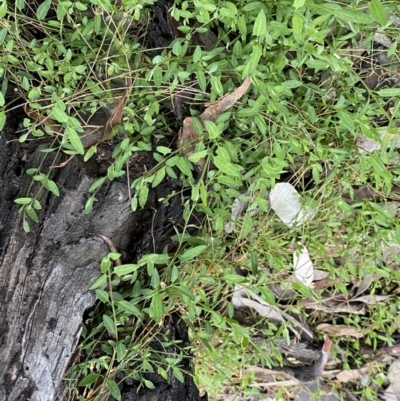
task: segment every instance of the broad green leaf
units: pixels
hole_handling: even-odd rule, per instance
[[[258,13],[253,29],[253,35],[258,36],[264,35],[267,33],[267,29],[266,16],[264,10],[262,10]]]
[[[188,157],[188,160],[194,163],[196,163],[201,159],[206,157],[208,153],[208,151],[206,150],[202,150],[204,151],[197,152]]]
[[[183,157],[179,157],[176,164],[180,171],[188,177],[192,177],[191,165],[190,164],[187,159]]]
[[[39,219],[36,213],[30,205],[25,208],[26,215],[27,214],[34,222],[38,223],[39,221]]]
[[[68,137],[68,139],[71,144],[76,151],[80,154],[84,154],[84,148],[80,138],[76,131],[72,128],[73,127],[68,126],[65,131],[65,132]]]
[[[342,6],[337,4],[331,3],[324,3],[319,5],[313,4],[308,3],[308,7],[313,10],[323,15],[329,13],[339,19],[345,22],[350,22],[363,24],[367,24],[371,22],[371,17],[367,14],[357,10],[351,8],[347,6]]]
[[[111,395],[118,401],[122,400],[121,399],[121,393],[119,388],[117,384],[114,380],[110,380],[109,378],[107,385]]]
[[[143,379],[143,381],[146,387],[152,390],[156,388],[155,387],[153,383],[149,380],[145,379]]]
[[[0,111],[0,131],[4,128],[6,121],[6,115],[4,111]]]
[[[131,273],[139,269],[140,267],[139,265],[135,264],[124,264],[126,265],[122,265],[115,267],[114,272],[116,274],[121,277]]]
[[[197,67],[196,73],[197,81],[202,91],[206,92],[207,88],[207,83],[205,75],[203,70],[200,66],[198,69]]]
[[[0,90],[0,107],[4,106],[5,104],[5,99],[3,94]]]
[[[208,132],[209,136],[210,139],[214,139],[218,138],[221,134],[221,132],[217,125],[214,122],[206,120],[204,123]]]
[[[105,182],[106,178],[107,177],[102,177],[98,179],[91,185],[90,189],[89,187],[89,192],[93,192],[94,191],[98,188]]]
[[[253,226],[253,220],[251,216],[250,215],[246,215],[243,220],[243,224],[241,234],[240,234],[242,238],[246,238],[250,232]]]
[[[202,54],[202,53],[201,49],[199,45],[197,45],[193,54],[192,59],[193,57],[193,62],[196,63],[200,61]]]
[[[258,43],[254,43],[252,46],[252,52],[246,64],[242,74],[242,79],[244,79],[254,73],[256,70],[262,54],[262,50],[260,45]]]
[[[138,316],[141,314],[139,309],[130,302],[123,300],[119,301],[116,301],[117,306],[124,311],[132,315]]]
[[[150,283],[153,289],[155,289],[159,287],[160,283],[160,279],[159,274],[157,269],[154,269],[151,276],[151,281]]]
[[[99,299],[101,302],[106,303],[109,301],[109,296],[110,294],[106,291],[99,289],[98,289],[95,291],[97,299]]]
[[[30,231],[30,227],[28,222],[26,222],[28,221],[24,219],[23,222],[23,228],[26,233],[29,233]]]
[[[295,14],[292,19],[292,28],[294,37],[298,42],[302,42],[303,40],[303,29],[304,21],[303,17],[297,14]]]
[[[149,190],[148,186],[146,185],[145,185],[140,189],[139,194],[139,204],[143,209],[146,204],[148,198]]]
[[[377,92],[378,95],[382,97],[396,97],[400,96],[400,88],[388,88],[386,89],[382,89],[378,91]]]
[[[47,189],[51,192],[56,196],[59,196],[59,191],[57,186],[55,182],[51,180],[48,180],[46,189]]]
[[[164,165],[158,172],[157,172],[152,182],[152,188],[154,188],[160,184],[163,180],[164,179],[166,174],[166,169]]]
[[[104,274],[98,278],[91,286],[89,289],[92,290],[96,289],[106,284],[107,280],[107,278],[106,274]]]
[[[190,289],[182,285],[180,286],[176,286],[175,288],[182,294],[186,296],[190,299],[194,300],[195,298],[194,294],[190,291]]]
[[[182,262],[186,262],[194,259],[195,258],[204,251],[207,247],[206,245],[197,245],[199,246],[192,247],[187,250],[181,255],[180,254],[179,258],[181,261]]]
[[[301,7],[305,4],[306,0],[294,0],[293,6],[296,10],[297,9]]]
[[[254,275],[258,273],[258,253],[254,251],[252,251],[250,252],[251,260],[251,264],[252,272]]]
[[[26,205],[31,203],[32,202],[32,198],[19,198],[14,200],[14,202],[17,204]]]
[[[51,0],[46,0],[42,2],[37,9],[36,15],[38,20],[43,20],[46,16],[50,8],[51,4]]]
[[[154,293],[150,306],[150,317],[152,317],[156,323],[160,323],[162,319],[164,311],[162,299],[162,296],[158,293]]]
[[[175,366],[172,366],[173,373],[175,377],[179,382],[184,383],[184,377],[181,369]]]
[[[17,0],[16,3],[18,10],[21,11],[25,8],[25,0]]]
[[[115,336],[117,335],[116,330],[114,322],[108,315],[103,315],[103,322],[105,327],[108,332],[109,333]]]
[[[370,15],[371,15],[374,20],[378,22],[381,26],[385,26],[388,22],[387,15],[383,6],[380,0],[372,0],[369,4]]]
[[[100,374],[92,372],[85,377],[79,382],[78,386],[87,386],[97,381],[101,376]]]
[[[7,1],[5,0],[3,0],[1,4],[0,5],[0,18],[4,18],[6,16],[7,12]]]
[[[123,341],[118,341],[116,346],[117,354],[117,361],[120,362],[125,356],[127,352],[126,346],[125,345]]]
[[[210,81],[212,87],[215,92],[218,96],[223,96],[224,92],[220,77],[215,76],[211,76]]]
[[[228,175],[236,177],[240,177],[240,170],[243,168],[240,166],[234,165],[224,158],[218,155],[213,158],[214,163],[218,169],[219,170],[224,173]]]

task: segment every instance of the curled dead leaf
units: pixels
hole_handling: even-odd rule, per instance
[[[324,323],[319,325],[315,328],[320,332],[325,333],[332,337],[348,336],[356,338],[362,338],[364,334],[360,331],[351,327],[344,325],[336,325],[326,324]]]
[[[342,383],[344,383],[355,380],[359,378],[368,373],[369,369],[369,367],[364,367],[360,369],[350,370],[344,370],[340,372],[336,375],[337,380]]]
[[[239,87],[232,92],[227,94],[215,102],[209,104],[207,108],[199,117],[201,122],[208,121],[215,121],[218,117],[220,115],[231,107],[242,97],[249,87],[251,83],[251,79],[248,76]],[[178,146],[182,152],[188,157],[192,156],[195,145],[200,142],[203,136],[203,132],[196,131],[194,125],[192,117],[188,117],[183,121],[183,125],[178,134]],[[196,164],[201,171],[204,167],[205,161],[202,157]]]

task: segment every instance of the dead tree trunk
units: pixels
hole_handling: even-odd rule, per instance
[[[0,314],[0,400],[15,401],[25,400],[36,401],[51,401],[58,398],[61,381],[79,339],[83,312],[95,303],[95,298],[89,288],[99,275],[99,262],[111,250],[95,233],[99,232],[110,238],[126,260],[150,251],[157,252],[167,243],[172,226],[168,219],[180,213],[180,205],[173,202],[162,207],[157,204],[161,192],[169,193],[172,187],[180,186],[178,182],[166,182],[150,196],[148,208],[131,214],[127,183],[122,180],[108,183],[97,196],[99,200],[90,214],[83,213],[89,187],[96,178],[94,170],[101,168],[97,162],[83,163],[80,157],[73,158],[64,168],[52,170],[52,179],[57,182],[60,192],[59,198],[45,191],[39,192],[39,199],[43,207],[39,214],[39,224],[31,224],[31,232],[27,235],[22,228],[22,218],[13,199],[32,195],[37,187],[29,188],[32,178],[25,173],[25,169],[38,166],[43,155],[40,150],[43,146],[34,141],[26,144],[19,144],[15,132],[24,116],[15,114],[8,116],[7,128],[0,135]],[[161,378],[155,381],[156,389],[151,392],[130,392],[127,385],[123,391],[126,400],[151,400],[160,399],[160,391],[164,400],[199,400],[200,396],[190,375],[185,375],[185,383],[181,384],[175,380],[169,384]],[[138,177],[145,165],[149,163],[149,155],[143,154],[130,161]],[[175,326],[175,335],[188,341],[185,326],[175,318],[167,323]],[[107,144],[103,144],[103,153],[107,151]]]

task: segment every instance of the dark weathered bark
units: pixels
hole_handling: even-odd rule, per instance
[[[40,192],[39,199],[43,207],[39,214],[40,224],[31,223],[32,232],[26,235],[22,228],[22,218],[13,200],[18,197],[33,196],[38,188],[37,184],[27,193],[31,180],[24,170],[38,166],[43,156],[39,149],[45,145],[35,141],[25,144],[19,144],[15,132],[22,116],[9,115],[8,128],[0,134],[0,312],[2,320],[0,327],[0,400],[13,400],[49,401],[54,399],[65,371],[79,339],[82,316],[85,310],[94,304],[96,298],[88,289],[90,285],[99,275],[99,262],[109,251],[108,247],[94,232],[99,232],[111,238],[125,259],[129,260],[149,251],[159,251],[169,240],[168,231],[173,231],[172,223],[167,220],[180,212],[179,200],[163,206],[158,205],[159,191],[168,192],[178,182],[167,182],[151,195],[148,209],[131,214],[128,187],[123,180],[105,184],[98,195],[93,212],[87,215],[83,212],[89,188],[99,174],[99,161],[94,158],[91,163],[85,164],[77,156],[61,169],[54,169],[51,178],[59,185],[60,197],[53,196],[46,191]],[[175,379],[170,385],[160,379],[154,394],[163,393],[162,399],[199,400],[199,394],[190,376],[186,375],[184,385],[178,386]],[[143,154],[131,159],[132,173],[138,176],[149,160],[147,155]],[[160,399],[157,395],[153,396],[147,391],[125,399],[145,400]],[[48,157],[43,165],[43,171],[48,168],[52,157]],[[185,335],[186,328],[179,323],[179,330]],[[105,152],[109,144],[103,144]],[[155,209],[158,217],[154,221]],[[176,395],[178,389],[181,396]]]

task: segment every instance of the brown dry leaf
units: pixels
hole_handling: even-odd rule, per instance
[[[319,324],[316,328],[320,332],[328,334],[330,336],[335,337],[344,336],[348,336],[356,338],[362,338],[364,334],[360,331],[348,326],[344,325]]]
[[[123,112],[128,96],[128,92],[126,92],[121,98],[117,106],[112,113],[107,122],[105,126],[103,135],[99,142],[102,142],[108,140],[112,131],[114,127],[121,123],[123,114]]]
[[[368,373],[369,369],[369,367],[363,367],[363,368],[352,370],[344,370],[340,372],[336,375],[337,380],[339,380],[339,382],[344,383],[355,380]]]
[[[371,305],[374,305],[381,301],[382,301],[387,299],[391,297],[388,295],[366,295],[351,300],[348,302],[360,302]]]
[[[232,92],[227,94],[217,101],[209,105],[207,109],[199,116],[201,121],[215,121],[219,115],[226,111],[231,107],[242,97],[249,87],[251,83],[251,79],[248,76],[244,81],[241,86],[240,86]],[[201,140],[203,133],[195,131],[192,117],[188,117],[183,121],[183,125],[178,134],[178,146],[185,155],[189,157],[193,154],[193,150],[196,144]],[[201,171],[204,167],[205,161],[203,157],[196,164]]]
[[[41,115],[37,110],[31,109],[26,103],[24,106],[24,110],[27,115],[34,120],[38,121],[38,125],[45,125],[49,126],[52,131],[58,134],[61,134],[61,130],[62,130],[61,126],[57,125],[50,117]]]
[[[360,281],[355,284],[354,283],[353,290],[356,288],[357,288],[356,294],[355,294],[354,298],[358,297],[361,294],[367,290],[374,280],[374,276],[371,274],[366,274],[361,281]]]
[[[199,117],[203,120],[216,121],[217,117],[226,111],[231,107],[242,97],[249,87],[251,83],[250,77],[247,77],[239,87],[232,92],[225,95],[221,98],[215,102],[209,104],[207,108]]]
[[[341,312],[346,313],[350,313],[362,315],[366,313],[365,308],[362,304],[352,304],[340,302],[335,301],[330,298],[326,298],[321,301],[323,302],[316,301],[312,299],[303,299],[299,304],[307,309],[319,310],[324,311],[330,313],[336,313]]]

